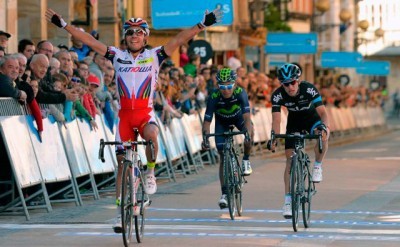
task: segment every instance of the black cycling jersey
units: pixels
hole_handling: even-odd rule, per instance
[[[305,130],[311,133],[312,128],[316,124],[321,120],[316,110],[317,107],[323,105],[321,96],[315,86],[310,83],[306,81],[302,81],[299,85],[299,93],[293,97],[288,95],[283,87],[283,85],[274,91],[271,97],[272,107],[272,112],[281,112],[281,106],[285,106],[288,110],[287,133],[295,132]]]

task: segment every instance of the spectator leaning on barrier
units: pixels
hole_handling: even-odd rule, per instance
[[[140,18],[131,18],[124,23],[124,35],[128,48],[125,52],[113,46],[107,46],[94,38],[89,34],[81,31],[72,26],[68,25],[61,17],[51,9],[47,10],[46,15],[47,20],[59,27],[64,29],[77,39],[90,46],[96,53],[112,61],[115,66],[118,88],[124,88],[120,95],[120,104],[121,108],[119,112],[120,121],[117,136],[119,135],[122,141],[126,141],[134,138],[133,128],[138,128],[141,136],[147,141],[151,140],[154,144],[154,151],[158,153],[158,128],[155,124],[155,118],[153,108],[153,97],[159,70],[162,63],[166,58],[172,55],[173,51],[203,30],[219,21],[223,13],[218,7],[211,13],[206,12],[202,21],[191,28],[181,31],[164,46],[148,49],[146,47],[150,30],[146,21]],[[145,180],[145,189],[148,194],[154,194],[157,188],[154,170],[157,161],[151,156],[150,147],[147,147],[146,154],[148,162]],[[119,199],[119,187],[121,175],[121,169],[118,169],[116,198]],[[121,220],[119,216],[114,227],[114,232],[121,232]],[[122,155],[119,155],[119,161],[122,161]]]
[[[278,69],[278,78],[282,85],[274,91],[271,97],[272,105],[272,129],[276,134],[280,134],[281,118],[281,106],[287,107],[288,113],[286,133],[291,133],[307,131],[309,133],[322,133],[323,148],[322,153],[319,153],[317,143],[314,150],[316,159],[314,163],[313,175],[312,180],[317,183],[322,181],[322,161],[328,149],[329,127],[329,122],[328,115],[322,101],[320,94],[314,85],[306,81],[300,81],[301,71],[297,65],[291,64],[286,64]],[[295,144],[295,140],[285,140],[286,167],[284,174],[285,202],[283,208],[283,216],[286,218],[292,218],[291,200],[289,184],[291,158]],[[268,143],[268,148],[275,151],[276,142],[271,144],[271,139]]]
[[[38,103],[51,104],[63,104],[67,99],[71,101],[77,100],[78,96],[73,90],[65,90],[64,93],[56,92],[53,90],[44,91],[46,90],[42,88],[42,84],[43,79],[46,75],[49,64],[48,58],[42,54],[35,54],[32,58],[30,65],[30,68],[32,72],[32,78],[39,80],[39,90],[36,98]]]
[[[12,97],[22,102],[25,102],[27,98],[27,94],[23,91],[16,88],[16,84],[10,76],[8,76],[10,73],[15,74],[16,78],[18,75],[18,61],[10,56],[6,56],[1,58],[0,59],[0,97]]]
[[[39,106],[36,101],[32,88],[28,85],[21,86],[18,91],[16,88],[17,86],[17,81],[19,74],[19,67],[18,58],[9,55],[0,59],[5,62],[0,62],[0,71],[2,76],[8,77],[0,79],[0,86],[1,84],[0,92],[4,90],[5,94],[10,94],[8,95],[3,95],[6,97],[13,97],[17,99],[22,103],[27,103],[35,120],[37,124],[38,133],[41,140],[41,134],[43,130],[43,126],[41,114]]]

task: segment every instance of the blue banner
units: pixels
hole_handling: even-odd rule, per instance
[[[361,63],[363,58],[361,54],[357,52],[336,52],[326,51],[321,53],[321,67],[324,68],[355,68],[359,67]]]
[[[204,12],[207,10],[211,12],[219,5],[220,5],[223,15],[222,21],[215,25],[231,25],[233,22],[233,7],[232,0],[208,0],[196,1],[192,3],[188,3],[187,1],[177,0],[151,0],[151,15],[153,28],[157,30],[162,29],[175,29],[192,27],[198,23],[203,19]]]
[[[391,66],[390,62],[386,61],[363,61],[360,65],[360,66],[356,68],[356,72],[357,74],[368,75],[377,75],[386,76],[390,74],[390,66]]]
[[[318,38],[316,33],[289,33],[281,32],[279,33],[268,33],[266,39],[267,39],[267,43],[265,47],[265,53],[268,54],[315,54],[317,51]]]

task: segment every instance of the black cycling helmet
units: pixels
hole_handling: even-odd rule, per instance
[[[223,68],[217,72],[216,78],[218,83],[232,82],[236,82],[237,76],[236,72],[233,70],[229,68]]]
[[[297,65],[288,63],[289,64],[285,64],[279,68],[277,74],[278,74],[278,78],[281,83],[289,83],[300,78],[301,74],[301,70],[300,69]]]

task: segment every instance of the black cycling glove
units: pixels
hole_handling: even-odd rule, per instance
[[[55,14],[54,13],[51,19],[51,22],[55,25],[60,28],[65,28],[66,25],[67,27],[67,23],[59,16]]]
[[[208,9],[205,13],[203,19],[198,25],[202,26],[200,27],[202,28],[210,26],[218,22],[219,22],[222,17],[222,11],[220,10],[220,6],[219,6],[211,12],[208,12]]]

